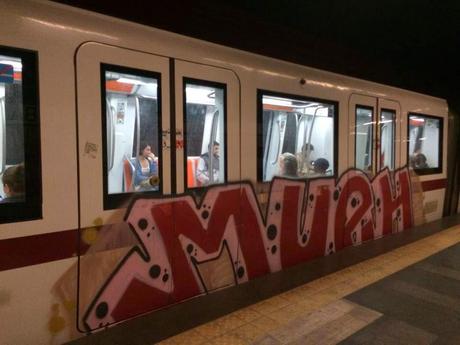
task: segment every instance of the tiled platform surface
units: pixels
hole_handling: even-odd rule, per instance
[[[418,228],[409,232],[395,235],[342,251],[329,257],[320,259],[243,285],[235,289],[226,289],[202,298],[197,298],[160,312],[130,321],[94,335],[76,340],[73,344],[222,344],[409,344],[460,344],[460,243],[460,216],[454,216]],[[175,336],[164,339],[166,335],[197,324],[202,324]],[[242,308],[219,318],[215,318],[232,309]],[[279,294],[254,304],[249,303],[265,298],[275,293]],[[202,325],[203,320],[216,319]]]

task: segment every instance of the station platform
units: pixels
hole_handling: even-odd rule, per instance
[[[460,344],[460,215],[455,215],[399,233],[353,247],[349,247],[337,253],[260,278],[241,285],[189,300],[183,303],[139,317],[68,343],[73,345],[88,344],[159,344],[163,345],[176,344],[258,344],[262,345],[303,344]]]

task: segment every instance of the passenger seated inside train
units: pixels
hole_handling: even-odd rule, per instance
[[[2,176],[3,189],[5,194],[5,198],[0,201],[0,203],[8,203],[23,202],[25,199],[25,171],[23,163],[18,165],[12,166],[6,169]]]
[[[298,162],[296,157],[294,154],[288,152],[282,153],[279,158],[279,176],[294,178],[298,177],[297,173],[298,167]]]
[[[134,187],[136,191],[155,191],[159,190],[158,164],[158,160],[156,156],[152,153],[150,144],[145,143],[141,143],[140,148],[139,154],[134,164],[135,169],[134,180]]]
[[[196,178],[202,186],[219,183],[219,149],[220,143],[214,140],[212,147],[208,144],[208,152],[201,154],[196,171]],[[212,174],[210,174],[210,167],[212,163]],[[213,152],[211,157],[210,152]]]
[[[326,175],[328,173],[329,163],[326,158],[318,158],[312,163],[313,167],[313,173],[308,175],[310,176],[308,177],[317,177]]]
[[[427,158],[423,153],[419,152],[416,152],[411,158],[411,164],[414,169],[424,169],[429,168],[428,164],[427,163]]]

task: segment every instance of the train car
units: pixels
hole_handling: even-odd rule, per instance
[[[447,175],[447,102],[442,99],[261,56],[46,1],[0,1],[0,156],[2,185],[0,196],[0,344],[59,344],[139,315],[233,286],[282,269],[442,217]]]

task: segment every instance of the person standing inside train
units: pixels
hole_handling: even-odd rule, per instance
[[[157,157],[153,154],[151,150],[151,146],[146,143],[142,143],[140,146],[140,150],[139,155],[134,164],[135,168],[134,185],[136,191],[150,191],[159,189],[158,168],[158,162]]]
[[[0,203],[10,203],[21,202],[25,201],[25,171],[23,163],[18,165],[9,167],[4,172],[2,176],[3,189],[5,197]]]
[[[208,147],[208,152],[203,153],[200,157],[196,171],[196,178],[199,183],[203,186],[211,184],[219,183],[219,149],[220,143],[214,140],[212,147],[212,149],[210,144]],[[210,167],[212,163],[212,182],[210,176]],[[212,152],[212,157],[210,156],[210,152]]]
[[[315,154],[314,147],[313,145],[309,143],[305,143],[302,148],[301,152],[297,153],[296,156],[298,160],[299,164],[299,172],[301,176],[305,176],[308,175],[309,171],[313,169],[313,164],[312,164],[315,160],[316,159]]]

